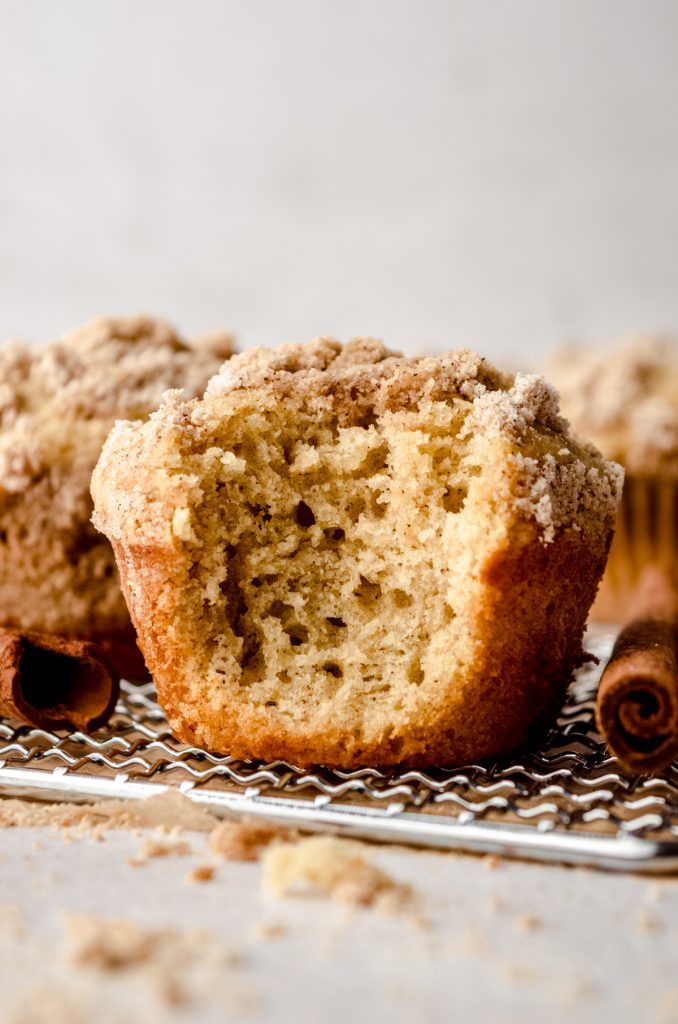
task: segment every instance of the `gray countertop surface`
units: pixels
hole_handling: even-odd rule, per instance
[[[213,880],[197,885],[185,881],[191,868],[207,860],[205,834],[185,833],[192,852],[131,865],[145,838],[126,831],[107,832],[101,841],[73,830],[18,828],[3,830],[0,855],[0,973],[3,1019],[13,1022],[206,1021],[240,1020],[285,1022],[346,1021],[402,1022],[466,1020],[493,1021],[667,1022],[678,1020],[678,882],[469,856],[412,851],[392,847],[374,848],[373,859],[395,879],[414,889],[416,913],[388,915],[374,909],[352,908],[303,893],[278,900],[262,892],[260,863],[217,862]],[[107,971],[71,961],[67,918],[84,914],[136,922],[142,930],[172,928],[183,935],[205,929],[209,939],[191,939],[171,971],[186,1000],[177,1004],[166,975],[133,967]],[[226,954],[224,966],[215,968],[207,963],[213,947]]]

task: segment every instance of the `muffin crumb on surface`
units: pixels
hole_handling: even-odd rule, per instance
[[[328,836],[310,836],[292,844],[275,844],[265,851],[263,862],[262,882],[265,893],[280,898],[306,889],[337,901],[360,906],[374,906],[379,909],[395,912],[412,907],[413,897],[411,888],[395,881],[384,871],[369,861],[370,848],[361,842]]]

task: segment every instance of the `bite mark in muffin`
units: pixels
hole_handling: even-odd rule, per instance
[[[369,338],[342,345],[330,338],[238,355],[211,381],[204,398],[189,403],[172,393],[146,424],[118,424],[108,439],[94,475],[95,523],[112,541],[138,637],[172,728],[183,739],[232,755],[334,765],[451,763],[506,753],[525,741],[531,729],[559,705],[580,651],[586,615],[605,564],[621,483],[621,470],[569,437],[552,389],[538,376],[502,374],[468,349],[433,358],[405,359]]]

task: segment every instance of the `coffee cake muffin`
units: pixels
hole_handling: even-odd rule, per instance
[[[604,455],[621,463],[627,470],[615,537],[603,581],[591,614],[594,620],[614,623],[624,620],[643,571],[651,566],[674,578],[678,564],[678,339],[665,336],[635,336],[611,348],[587,349],[572,347],[559,353],[546,370],[560,391],[562,408],[577,434],[598,446]]]
[[[156,408],[166,388],[183,387],[189,397],[199,394],[231,350],[226,335],[193,347],[182,341],[166,323],[142,317],[127,319],[97,319],[43,348],[13,341],[0,348],[0,625],[98,641],[106,646],[123,675],[143,670],[110,545],[91,525],[90,477],[104,441],[117,418],[140,419]]]
[[[311,343],[245,353],[227,363],[198,401],[170,394],[147,423],[117,423],[104,448],[92,480],[96,524],[111,540],[141,645],[171,727],[183,739],[229,755],[341,766],[447,763],[503,754],[524,742],[533,728],[559,707],[572,670],[579,660],[586,615],[605,565],[621,483],[621,469],[570,438],[552,390],[539,376],[501,374],[472,351],[454,351],[436,358],[404,359],[369,338],[342,345],[328,338]]]

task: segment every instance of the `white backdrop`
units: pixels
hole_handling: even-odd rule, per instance
[[[467,342],[504,361],[533,363],[565,337],[601,339],[632,329],[678,325],[678,4],[669,0],[161,0],[0,0],[0,336],[50,337],[96,313],[152,312],[168,316],[188,331],[230,325],[245,344],[309,338],[318,333],[373,333],[412,351]]]

